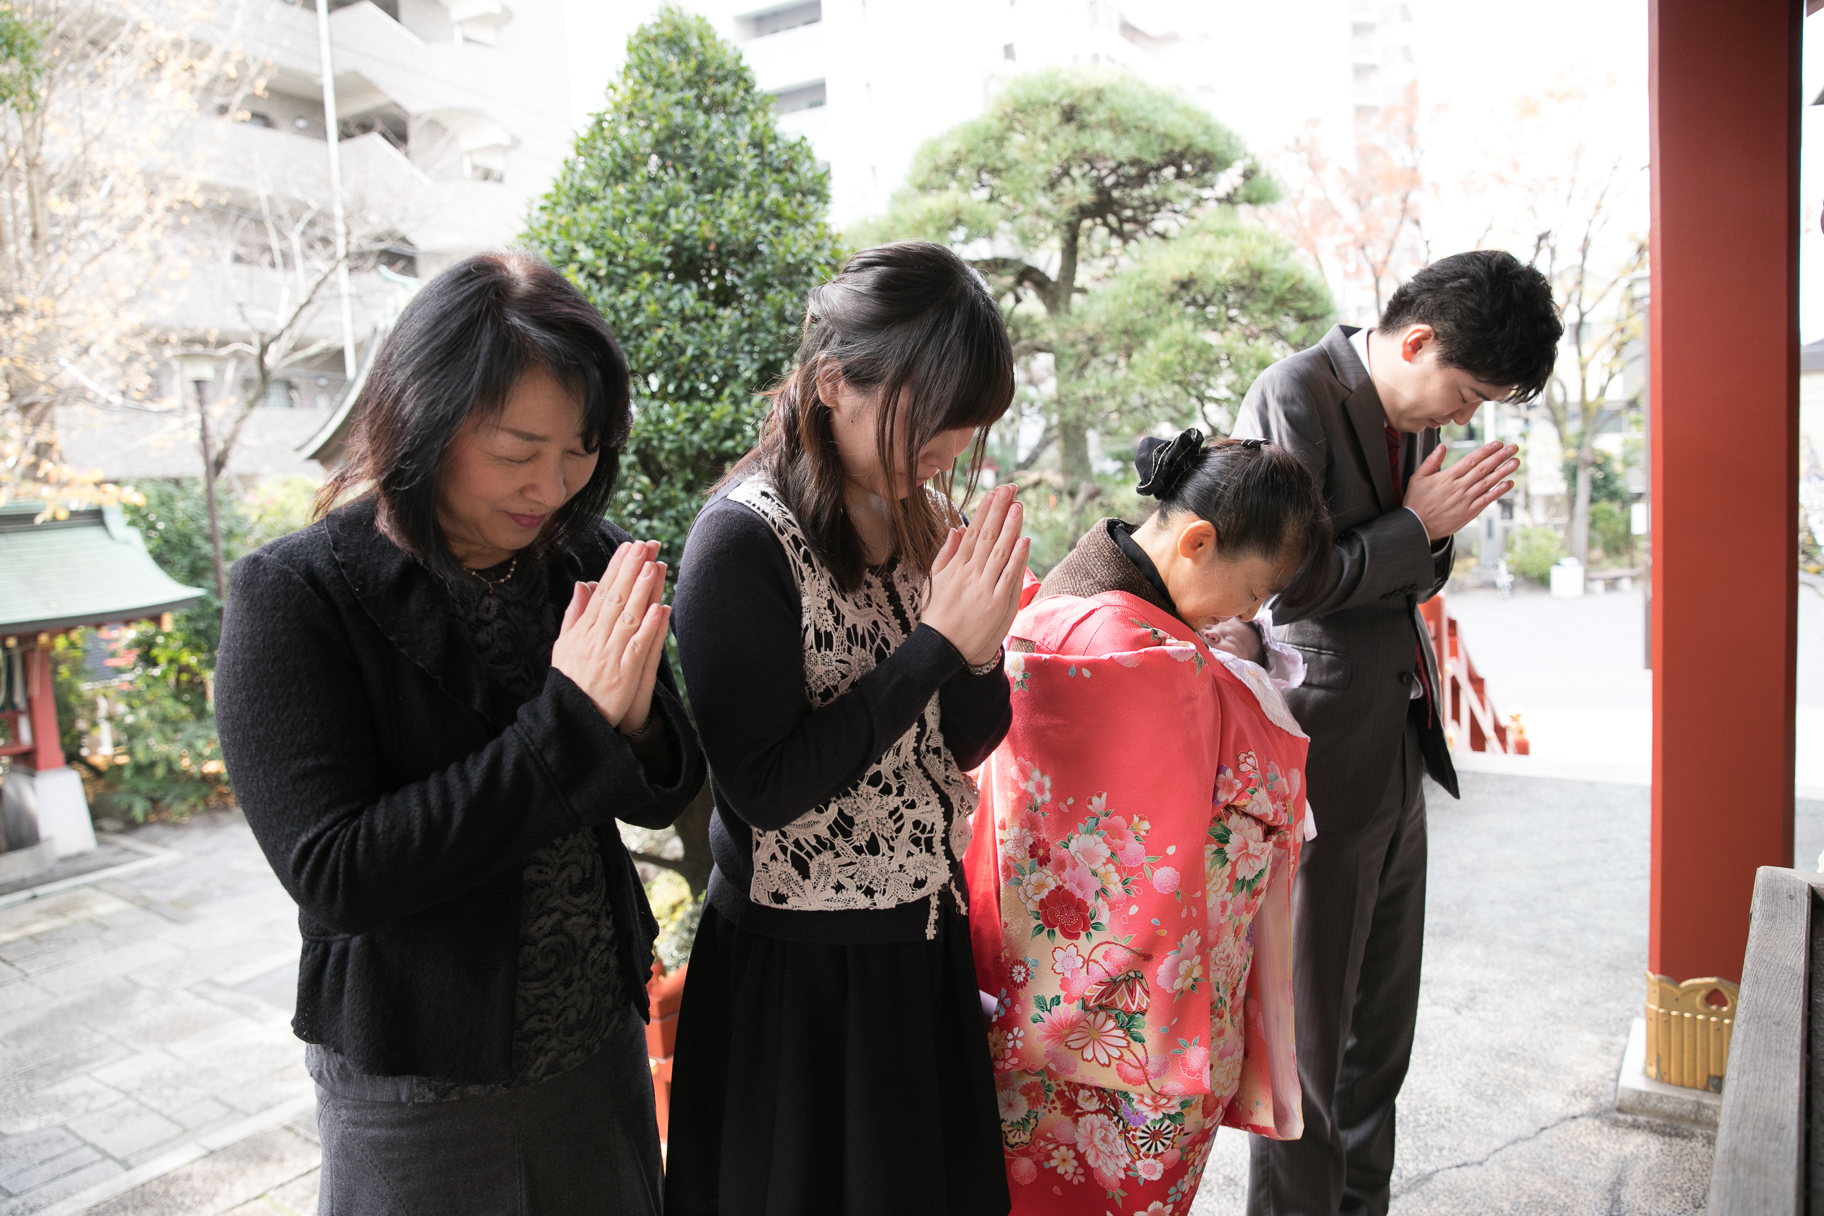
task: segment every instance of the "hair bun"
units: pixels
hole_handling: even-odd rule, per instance
[[[1170,493],[1195,464],[1203,449],[1205,437],[1202,431],[1194,427],[1186,429],[1170,440],[1148,437],[1141,440],[1137,450],[1135,465],[1140,477],[1136,490],[1139,494],[1162,499]]]

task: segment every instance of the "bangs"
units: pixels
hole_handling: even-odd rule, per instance
[[[883,402],[910,397],[906,455],[910,457],[942,432],[965,428],[980,431],[1002,418],[1012,401],[1015,389],[1012,353],[999,309],[982,293],[968,292],[923,316],[903,323],[905,343],[893,343],[904,353],[878,380]],[[890,455],[884,449],[887,427],[882,425],[883,457]],[[860,382],[866,384],[868,369],[864,369]]]
[[[497,341],[477,345],[474,354],[473,382],[477,385],[471,412],[479,423],[496,424],[514,390],[527,375],[539,370],[550,376],[579,407],[581,436],[585,450],[593,454],[601,448],[604,438],[615,433],[621,413],[600,366],[576,360],[565,346],[538,334],[521,333],[495,334]]]
[[[914,416],[924,424],[916,428],[921,446],[939,433],[959,428],[982,429],[998,421],[1010,406],[1014,392],[1013,370],[1007,347],[975,329],[952,335],[935,335],[916,352],[910,372]],[[998,310],[993,322],[999,322]]]

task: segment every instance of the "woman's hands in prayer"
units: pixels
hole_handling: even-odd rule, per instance
[[[662,659],[670,608],[661,602],[666,565],[655,561],[658,542],[628,542],[619,546],[599,582],[577,583],[552,653],[552,666],[575,682],[590,698],[607,722],[624,734],[634,734],[646,726],[659,663]]]
[[[1008,485],[992,490],[966,529],[953,529],[933,562],[931,597],[920,620],[944,636],[971,666],[978,666],[995,658],[1016,615],[1031,542],[1022,536],[1023,508],[1014,498],[1014,487]]]

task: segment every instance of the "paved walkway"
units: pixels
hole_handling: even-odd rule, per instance
[[[1460,804],[1428,784],[1430,848],[1426,955],[1414,1063],[1400,1103],[1393,1208],[1394,1216],[1460,1216],[1465,1212],[1548,1216],[1684,1216],[1704,1211],[1714,1139],[1712,1133],[1618,1114],[1613,1109],[1616,1081],[1628,1031],[1644,1002],[1649,860],[1649,790],[1643,786],[1464,773]],[[1225,1216],[1240,1212],[1245,1185],[1246,1136],[1222,1132],[1193,1214]],[[1824,830],[1824,803],[1805,803],[1799,816],[1806,832]]]
[[[171,863],[0,908],[0,1213],[165,1213],[191,1215],[315,1212],[316,1145],[312,1091],[289,1027],[298,947],[295,908],[271,874],[238,812],[203,815],[183,826],[141,828],[133,840],[174,850]]]
[[[309,1083],[287,1024],[295,980],[296,916],[236,813],[216,813],[179,827],[142,828],[133,839],[175,851],[169,864],[0,908],[0,1216],[89,1212],[146,1216],[246,1216],[315,1211],[317,1151]],[[1614,1084],[1629,1025],[1642,1006],[1646,927],[1648,798],[1645,787],[1468,773],[1461,804],[1432,790],[1430,895],[1424,991],[1413,1071],[1401,1105],[1395,1216],[1456,1216],[1462,1212],[1679,1216],[1702,1211],[1713,1143],[1710,1134],[1613,1113]],[[1242,1209],[1246,1137],[1223,1132],[1193,1213],[1226,1216]],[[1824,802],[1800,804],[1800,837],[1824,839]]]

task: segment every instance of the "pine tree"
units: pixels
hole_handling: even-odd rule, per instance
[[[869,240],[921,237],[949,243],[972,262],[1001,296],[1021,357],[1051,356],[1033,379],[1050,382],[1028,399],[1043,421],[1035,443],[1019,437],[1032,412],[1025,406],[997,429],[999,473],[1032,480],[1042,471],[1057,493],[1028,499],[1027,529],[1034,538],[1034,565],[1042,569],[1068,552],[1106,488],[1092,466],[1090,436],[1100,438],[1103,456],[1117,456],[1128,439],[1163,423],[1225,434],[1241,397],[1262,367],[1320,338],[1333,309],[1321,280],[1287,243],[1243,219],[1242,207],[1272,201],[1277,191],[1233,133],[1187,98],[1121,71],[1055,67],[1016,77],[979,114],[924,144],[886,216],[861,230]],[[1057,471],[1034,470],[1054,449]]]
[[[566,274],[600,311],[626,352],[633,378],[635,424],[610,517],[637,537],[657,539],[674,570],[704,492],[755,441],[767,390],[784,372],[797,345],[808,291],[833,274],[840,257],[839,243],[825,221],[830,187],[807,142],[777,130],[770,95],[760,91],[738,51],[701,19],[669,6],[630,38],[625,68],[608,89],[606,109],[593,117],[552,189],[538,202],[523,240]]]

